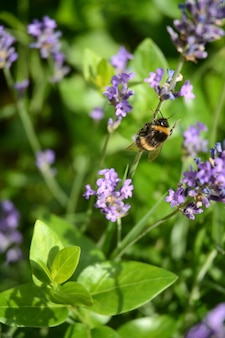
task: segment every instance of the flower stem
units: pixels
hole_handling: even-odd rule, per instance
[[[129,178],[133,178],[134,175],[137,167],[138,165],[143,152],[144,151],[139,151],[136,155],[133,162],[130,170],[129,171],[128,176]]]
[[[132,229],[120,243],[114,251],[112,252],[111,257],[113,259],[120,259],[121,257],[127,250],[129,248],[149,232],[172,217],[176,214],[177,214],[179,210],[177,209],[167,215],[152,225],[146,228],[146,224],[149,218],[158,206],[162,201],[164,197],[163,195],[162,197],[154,207],[150,209],[147,213]]]
[[[173,75],[172,78],[171,82],[169,83],[168,90],[169,91],[173,88],[175,83],[176,83],[176,80],[180,73],[184,64],[185,60],[183,56],[181,55],[178,61],[178,63]],[[156,108],[154,113],[153,118],[157,118],[157,116],[161,109],[165,101],[162,101],[160,100]]]
[[[225,97],[225,83],[223,80],[223,86],[221,95],[219,96],[220,98],[218,102],[217,106],[215,110],[215,114],[213,116],[213,122],[211,134],[211,144],[214,145],[216,141],[218,125],[219,123],[220,114],[222,113],[223,105],[224,107]]]
[[[35,157],[36,152],[41,151],[41,146],[34,130],[31,120],[27,111],[25,107],[24,98],[16,99],[15,92],[13,86],[13,80],[10,73],[9,69],[4,69],[6,80],[8,84],[9,89],[11,90],[14,95],[15,100],[15,104],[18,112],[25,131],[27,137]],[[45,182],[52,194],[60,204],[64,207],[66,206],[68,200],[67,196],[58,184],[54,177],[52,175],[50,168],[46,167],[44,171],[41,171],[41,173],[45,181]]]

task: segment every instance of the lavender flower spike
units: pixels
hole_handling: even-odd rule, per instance
[[[128,101],[128,100],[134,93],[134,91],[129,89],[128,86],[128,81],[134,77],[136,75],[133,73],[128,74],[126,73],[120,73],[120,74],[113,76],[111,82],[111,86],[107,86],[106,91],[102,94],[107,97],[110,102],[115,108],[115,113],[116,117],[114,120],[110,119],[108,123],[108,132],[112,132],[117,128],[121,121],[123,117],[125,117],[127,113],[131,111],[132,107]]]
[[[3,26],[0,26],[0,69],[3,69],[4,67],[9,68],[13,62],[17,60],[18,56],[19,55],[15,52],[15,48],[11,46],[16,40],[16,39],[6,32]]]
[[[20,216],[18,211],[10,200],[2,200],[0,203],[0,253],[6,253],[6,264],[20,260],[22,258],[22,254],[21,250],[19,246],[23,239],[22,234],[17,230],[19,223]]]
[[[182,16],[181,20],[174,20],[173,25],[174,23],[175,31],[172,27],[167,27],[167,30],[178,52],[187,60],[196,62],[196,59],[203,59],[207,57],[207,53],[205,50],[206,43],[214,41],[221,38],[225,33],[223,29],[218,27],[222,25],[222,21],[225,17],[225,5],[224,1],[214,0],[215,1],[209,0],[186,0],[184,4],[180,5]]]
[[[171,207],[176,207],[187,217],[193,220],[196,214],[203,213],[203,207],[208,208],[212,201],[225,203],[225,151],[221,145],[216,145],[215,148],[210,150],[211,158],[206,161],[202,161],[199,159],[195,159],[196,169],[191,166],[189,171],[184,172],[182,180],[178,185],[178,189],[175,191],[172,189],[169,190],[169,194],[165,200],[170,203]]]
[[[111,60],[110,61],[112,65],[117,71],[118,73],[122,73],[126,71],[127,66],[127,62],[132,59],[133,59],[133,55],[126,50],[126,48],[122,46],[119,50],[117,55],[112,56]]]
[[[186,338],[224,338],[225,336],[225,328],[224,324],[225,318],[225,303],[219,303],[215,308],[211,310],[201,322],[190,329],[187,333],[185,337]]]
[[[37,152],[36,155],[36,165],[40,171],[45,172],[43,171],[48,171],[50,166],[55,162],[55,155],[54,151],[50,149],[45,149],[47,150]],[[50,173],[53,175],[55,175],[56,171],[54,168],[50,168]]]
[[[202,123],[198,122],[194,125],[191,125],[183,134],[184,139],[183,143],[183,147],[185,154],[186,156],[186,154],[195,158],[199,152],[207,152],[208,150],[208,140],[202,138],[200,135],[202,132],[206,132],[208,130],[206,126]]]
[[[124,203],[124,200],[132,196],[133,185],[131,183],[131,179],[127,179],[123,182],[118,176],[115,170],[113,168],[109,169],[104,169],[99,171],[99,175],[104,177],[98,179],[96,183],[98,188],[97,187],[96,191],[91,188],[90,185],[86,185],[86,190],[83,196],[88,200],[90,196],[95,195],[97,199],[95,205],[96,208],[100,209],[102,213],[106,215],[106,219],[115,222],[120,218],[126,215],[130,207],[129,203]]]

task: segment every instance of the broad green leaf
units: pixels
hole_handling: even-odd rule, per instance
[[[94,265],[87,268],[80,274],[78,281],[85,286],[92,296],[93,300],[93,305],[91,311],[106,315],[113,315],[129,311],[137,308],[151,300],[176,281],[177,277],[175,274],[160,268],[146,264],[132,261],[126,262],[106,262]]]
[[[83,65],[84,78],[85,78],[87,82],[93,83],[95,82],[95,78],[97,73],[97,69],[98,65],[102,58],[91,50],[87,48],[84,52]]]
[[[75,245],[79,246],[81,249],[81,253],[79,263],[75,273],[76,275],[86,267],[94,264],[98,262],[104,261],[105,259],[103,252],[97,248],[95,243],[90,239],[86,237],[81,233],[77,227],[65,220],[55,215],[50,215],[45,221],[51,229],[55,231],[62,241],[64,246],[68,246]]]
[[[118,330],[118,332],[121,338],[149,338],[149,337],[154,338],[162,337],[165,338],[171,338],[176,328],[176,321],[168,316],[154,316],[152,317],[148,317],[136,319],[128,322],[121,326]]]
[[[121,338],[119,334],[111,328],[106,326],[99,326],[95,328],[90,330],[87,326],[83,324],[78,323],[73,326],[70,326],[67,330],[64,337],[67,338]]]
[[[168,67],[168,65],[167,60],[162,52],[159,47],[155,44],[153,40],[152,40],[148,38],[141,42],[137,48],[134,53],[134,58],[131,60],[130,65],[134,71],[136,75],[135,80],[139,80],[143,82],[144,78],[148,77],[149,72],[155,72],[157,68],[161,67],[162,68],[166,71]],[[166,73],[165,76],[165,80],[167,76],[167,74]]]
[[[119,334],[110,327],[104,326],[100,326],[98,327],[97,327],[92,330],[91,331],[91,338],[120,338]]]
[[[84,53],[83,70],[85,79],[100,90],[100,92],[102,92],[107,84],[109,84],[111,79],[114,74],[114,69],[111,65],[106,59],[102,58],[89,49],[86,49]]]
[[[97,69],[97,73],[95,83],[99,88],[99,89],[102,93],[105,89],[105,86],[109,85],[110,82],[115,72],[114,69],[109,62],[106,61],[108,60],[102,59],[101,60],[98,64]]]
[[[43,261],[34,261],[30,260],[30,263],[32,268],[32,272],[33,280],[37,280],[37,283],[35,283],[36,285],[41,286],[42,284],[45,285],[50,285],[54,282],[52,278],[51,274],[48,268]]]
[[[91,296],[85,287],[79,283],[75,282],[67,282],[61,286],[59,285],[56,290],[52,289],[49,292],[51,301],[55,302],[55,303],[71,305],[74,307],[80,305],[91,306],[93,302],[92,303],[92,298]]]
[[[51,275],[54,281],[59,284],[63,283],[69,279],[73,274],[78,264],[80,255],[80,249],[77,245],[72,247],[68,247],[63,249],[58,252],[54,259],[50,269],[51,273]]]
[[[67,319],[69,310],[63,305],[59,305],[51,302],[47,299],[46,295],[48,291],[36,286],[32,283],[28,283],[7,290],[0,293],[0,322],[12,326],[40,327],[49,327],[58,325],[62,323]]]
[[[51,266],[57,254],[63,247],[63,245],[60,240],[56,233],[47,226],[43,221],[37,220],[34,227],[34,231],[31,244],[30,253],[30,260],[32,268],[39,267],[41,270],[45,265],[48,269]],[[42,281],[40,273],[36,274],[36,270],[35,270],[32,277],[35,284],[40,286],[47,281],[45,277]],[[45,268],[43,274],[46,278],[47,273]]]
[[[90,330],[85,324],[81,323],[76,323],[74,326],[70,325],[66,332],[65,333],[64,338],[91,338],[90,334]]]

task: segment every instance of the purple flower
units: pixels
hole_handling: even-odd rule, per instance
[[[50,166],[55,162],[55,155],[54,151],[50,149],[47,149],[43,151],[38,151],[36,154],[36,165],[40,171],[45,172],[43,171],[48,171]],[[56,171],[54,168],[50,168],[50,171],[52,175],[55,175]]]
[[[198,122],[194,125],[191,125],[183,134],[184,139],[183,143],[183,147],[185,151],[185,155],[186,153],[190,156],[195,157],[200,152],[207,152],[208,150],[208,140],[204,139],[200,136],[201,132],[205,132],[208,130],[206,126],[202,123]]]
[[[189,171],[183,172],[183,177],[178,185],[178,189],[175,191],[172,189],[169,190],[169,195],[164,199],[170,203],[171,207],[176,207],[186,216],[190,219],[194,219],[196,214],[203,212],[202,207],[209,208],[211,201],[220,202],[225,203],[225,151],[221,145],[216,145],[216,147],[210,151],[212,157],[206,161],[202,161],[199,159],[195,159],[196,169],[191,166]]]
[[[17,230],[19,223],[20,216],[18,211],[10,200],[4,200],[0,202],[0,253],[6,253],[6,263],[13,262],[21,259],[22,255],[21,249],[19,247],[23,239],[21,233]],[[14,255],[12,259],[11,254],[14,250]]]
[[[61,45],[59,41],[59,37],[61,36],[61,32],[55,30],[57,26],[55,21],[46,16],[45,15],[42,22],[38,21],[39,20],[34,20],[33,23],[28,25],[28,33],[34,37],[36,41],[35,43],[32,43],[30,47],[39,49],[42,58],[47,58],[59,52]]]
[[[35,42],[30,45],[31,48],[36,48],[40,50],[40,54],[42,58],[47,59],[51,58],[53,61],[53,75],[50,80],[52,82],[59,82],[70,70],[69,66],[64,66],[65,56],[61,51],[61,44],[59,40],[61,36],[61,31],[56,31],[57,25],[55,21],[51,19],[47,16],[45,16],[42,21],[34,20],[33,23],[28,25],[28,33],[34,37]]]
[[[151,88],[153,88],[157,90],[158,91],[159,86],[160,88],[160,83],[163,77],[164,71],[162,68],[158,68],[154,74],[154,72],[150,72],[149,74],[149,78],[146,78],[144,81],[149,83]]]
[[[126,73],[120,73],[120,74],[113,76],[111,82],[111,86],[107,86],[106,91],[102,94],[107,97],[110,102],[115,108],[115,116],[116,114],[115,120],[110,119],[108,122],[108,132],[112,132],[117,128],[121,121],[123,117],[125,117],[127,113],[131,111],[132,107],[128,101],[128,100],[134,93],[134,91],[129,89],[128,86],[128,81],[134,77],[136,75],[133,73],[128,74]]]
[[[224,324],[225,318],[225,303],[220,303],[220,304],[216,306],[213,310],[211,310],[201,322],[190,329],[187,333],[185,337],[186,338],[224,338],[225,336],[225,328]]]
[[[191,85],[189,80],[187,80],[181,88],[179,94],[179,95],[184,97],[186,102],[190,102],[188,101],[195,98],[195,96],[193,92],[192,93],[193,86]]]
[[[109,169],[104,169],[99,171],[99,175],[103,176],[96,181],[97,187],[96,191],[91,188],[90,185],[86,185],[86,192],[82,195],[88,200],[90,196],[95,195],[97,199],[96,200],[95,207],[100,209],[102,213],[106,215],[106,219],[107,219],[113,222],[116,222],[118,218],[124,217],[127,213],[130,207],[131,206],[122,200],[132,197],[132,193],[133,187],[131,179],[127,179],[123,182],[118,176],[115,170],[113,168]]]
[[[104,112],[102,108],[100,107],[96,107],[90,112],[89,116],[94,120],[98,121],[102,119],[103,119],[104,115]]]
[[[50,79],[51,82],[54,83],[60,82],[64,77],[64,76],[68,74],[70,70],[70,67],[64,65],[65,57],[66,56],[62,53],[58,52],[53,54],[54,64],[53,76]]]
[[[183,96],[185,97],[186,101],[187,101],[195,97],[195,96],[192,92],[192,85],[191,85],[189,80],[185,82],[186,83],[182,86],[180,91],[175,92],[174,90],[177,82],[181,81],[183,77],[180,73],[175,82],[171,87],[171,82],[173,77],[174,71],[172,70],[167,70],[167,74],[168,76],[166,82],[161,85],[160,83],[163,77],[164,71],[162,68],[158,68],[154,74],[154,72],[150,72],[149,74],[149,78],[144,79],[144,81],[149,83],[151,88],[155,88],[154,89],[159,98],[161,102],[162,101],[169,100],[167,99],[173,100],[178,97]]]
[[[15,52],[15,48],[11,46],[16,40],[16,39],[6,32],[3,26],[0,26],[0,69],[3,69],[4,67],[9,68],[13,62],[17,60],[18,56],[19,55]]]
[[[119,50],[117,55],[113,56],[112,57],[110,61],[110,62],[115,69],[116,69],[118,73],[122,73],[126,71],[127,66],[127,62],[132,59],[133,59],[133,55],[127,51],[125,47],[121,46]]]
[[[14,84],[14,87],[17,91],[19,99],[20,98],[22,98],[25,91],[28,87],[29,85],[29,81],[30,80],[26,79],[25,80],[18,82]]]
[[[182,54],[186,59],[195,62],[197,58],[202,59],[207,57],[207,53],[205,50],[206,43],[214,41],[224,36],[224,30],[218,27],[222,25],[222,19],[225,18],[225,10],[224,1],[200,0],[192,1],[194,0],[186,0],[184,4],[180,5],[182,16],[181,20],[174,20],[173,25],[174,23],[175,31],[172,27],[167,27],[167,30],[178,52]]]

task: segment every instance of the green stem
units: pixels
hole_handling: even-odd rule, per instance
[[[164,217],[163,218],[152,225],[146,228],[146,224],[149,218],[162,201],[164,197],[163,195],[162,197],[147,213],[131,230],[124,238],[120,243],[120,245],[112,252],[111,257],[113,259],[120,259],[121,257],[127,250],[129,248],[149,232],[167,220],[175,215],[179,210],[177,209]]]
[[[173,88],[176,82],[176,80],[179,75],[180,74],[185,61],[184,57],[181,55],[178,61],[178,63],[173,75],[171,82],[169,83],[168,90],[169,91]],[[166,102],[160,100],[155,110],[155,112],[153,118],[156,118],[159,112],[160,112],[164,102]]]
[[[130,170],[128,174],[129,179],[130,178],[133,178],[134,175],[140,160],[142,155],[143,151],[139,151],[136,155],[133,162]]]
[[[121,239],[121,235],[122,225],[121,218],[117,218],[117,247],[121,246],[120,245]]]
[[[217,106],[215,110],[215,114],[213,116],[213,122],[211,134],[211,142],[212,146],[214,145],[217,140],[216,137],[216,135],[218,127],[220,115],[222,113],[222,109],[224,105],[225,99],[225,81],[223,81],[223,85],[224,83],[222,90],[219,101],[218,102]]]
[[[196,278],[196,282],[191,292],[189,300],[189,302],[191,305],[194,301],[199,299],[199,295],[200,291],[199,289],[199,285],[204,278],[209,269],[212,265],[213,262],[217,255],[217,250],[215,249],[213,249],[209,254],[203,265],[199,271]]]
[[[41,146],[34,130],[31,120],[27,111],[25,107],[24,100],[22,99],[17,100],[13,86],[13,80],[10,73],[9,69],[4,69],[5,76],[9,87],[14,95],[15,100],[15,104],[21,120],[26,134],[34,155],[39,151],[41,151]],[[67,195],[64,192],[60,187],[55,179],[52,175],[50,167],[46,165],[45,170],[41,171],[41,173],[45,181],[45,182],[52,194],[60,204],[64,207],[66,206],[68,199]]]

